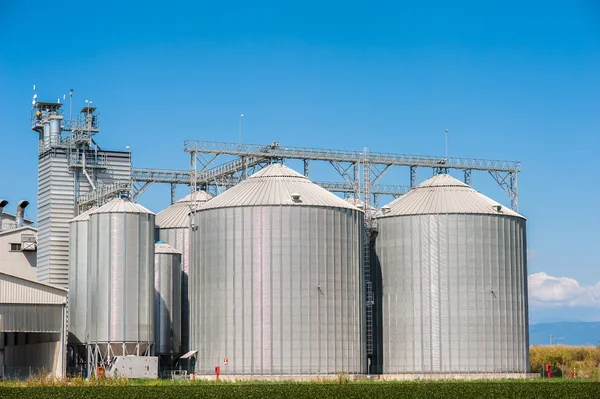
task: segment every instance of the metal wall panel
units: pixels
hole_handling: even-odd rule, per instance
[[[69,253],[69,222],[75,215],[75,200],[76,192],[83,194],[88,192],[92,189],[84,175],[80,175],[79,186],[75,188],[75,177],[76,171],[69,168],[67,158],[67,150],[63,148],[53,148],[39,155],[38,166],[38,239],[37,262],[37,274],[40,281],[66,288],[68,287]],[[97,183],[108,183],[114,179],[125,180],[130,179],[130,166],[129,154],[125,152],[99,151],[100,155],[106,155],[107,163],[107,168],[97,175]]]
[[[493,215],[445,214],[389,217],[378,219],[378,236],[376,242],[376,254],[381,270],[382,295],[378,299],[383,314],[381,327],[382,351],[379,358],[384,373],[521,373],[529,371],[525,241],[525,220],[519,217]]]
[[[182,285],[181,254],[171,253],[155,253],[155,301],[154,305],[155,341],[156,354],[177,354],[181,353],[181,290]]]
[[[189,227],[185,228],[177,228],[157,229],[157,240],[161,240],[182,252],[181,261],[181,266],[183,273],[181,283],[181,341],[182,353],[187,353],[189,350],[189,306],[188,281],[190,256],[189,241]]]
[[[69,340],[75,343],[86,343],[87,296],[88,292],[87,277],[88,268],[89,226],[89,220],[71,221],[70,226],[69,259],[69,289],[68,314],[69,320],[68,324]]]
[[[32,281],[9,275],[0,273],[0,304],[66,304],[67,291],[59,288],[50,286]]]
[[[191,232],[190,295],[190,311],[191,323],[190,350],[198,350],[196,372],[202,374],[213,374],[215,365],[221,365],[222,374],[239,375],[289,375],[332,374],[337,372],[366,373],[364,309],[364,292],[362,268],[362,245],[363,214],[357,210],[321,207],[282,205],[201,210],[194,215],[196,228]],[[222,365],[226,357],[229,365]]]
[[[114,344],[139,342],[146,343],[154,343],[154,231],[155,227],[153,214],[135,213],[91,213],[90,218],[90,260],[88,272],[88,300],[87,331],[89,335],[88,342],[109,342]]]
[[[62,333],[62,314],[64,305],[21,304],[12,304],[0,303],[0,332],[27,332]]]

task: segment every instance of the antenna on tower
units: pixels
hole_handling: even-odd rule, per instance
[[[446,147],[446,161],[448,158],[448,132],[449,132],[447,128],[445,130]]]
[[[242,140],[242,122],[244,114],[241,114],[240,117],[239,128],[240,146],[240,150],[241,152]]]
[[[70,115],[69,119],[72,120],[72,100],[73,92],[73,88],[71,88],[69,93],[70,101]]]

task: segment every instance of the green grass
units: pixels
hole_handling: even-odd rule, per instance
[[[362,398],[458,398],[462,399],[479,398],[594,398],[600,397],[600,382],[575,380],[509,380],[497,381],[393,382],[371,381],[350,382],[341,384],[336,381],[323,383],[307,382],[230,382],[196,381],[192,383],[171,381],[130,381],[124,380],[123,385],[43,386],[20,386],[15,383],[0,383],[0,398],[4,399],[97,398],[108,398],[121,397],[129,399],[146,398],[176,399],[191,398],[262,398],[271,397],[291,399],[300,398],[341,398],[345,399]]]

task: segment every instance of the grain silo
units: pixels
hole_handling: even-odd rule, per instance
[[[72,219],[69,224],[69,269],[68,304],[69,324],[68,328],[69,334],[69,342],[73,344],[84,344],[86,339],[87,300],[88,288],[87,284],[89,236],[89,214],[98,208],[94,207]]]
[[[211,200],[195,213],[191,236],[190,291],[191,324],[190,351],[197,351],[196,372],[200,374],[214,374],[215,366],[219,366],[223,375],[315,375],[342,372],[353,374],[366,372],[364,292],[362,269],[362,242],[364,215],[357,208],[313,183],[298,173],[280,164],[272,164]]]
[[[529,371],[528,346],[528,320],[525,218],[508,208],[502,206],[448,175],[438,174],[382,209],[377,221],[376,255],[381,275],[381,289],[376,295],[376,305],[382,309],[381,350],[378,356],[383,373],[524,373]]]
[[[180,251],[161,241],[158,241],[155,246],[155,298],[154,309],[155,315],[154,319],[155,325],[155,353],[158,355],[174,355],[181,354],[181,300],[182,276],[181,261],[182,255]]]
[[[150,353],[154,342],[154,315],[153,311],[154,297],[154,241],[155,215],[140,205],[118,198],[90,213],[90,261],[88,277],[88,314],[87,318],[88,344],[94,345],[103,357],[117,355],[141,355]]]
[[[213,197],[204,191],[200,190],[188,195],[157,214],[156,217],[156,239],[162,241],[182,252],[181,266],[183,271],[182,282],[182,297],[181,340],[183,353],[188,352],[189,342],[189,307],[188,284],[189,262],[190,253],[189,246],[190,213],[192,209],[197,209]]]

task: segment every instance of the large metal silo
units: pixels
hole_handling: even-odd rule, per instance
[[[200,190],[188,195],[157,214],[156,221],[157,240],[161,240],[182,252],[181,266],[183,271],[182,282],[182,299],[181,336],[182,352],[188,352],[189,348],[189,304],[188,285],[189,263],[190,254],[189,247],[190,213],[192,209],[198,209],[205,203],[213,197],[204,191]]]
[[[72,219],[69,224],[69,282],[68,286],[69,338],[70,343],[81,344],[86,343],[87,296],[88,292],[87,280],[88,267],[89,229],[89,214],[98,208],[94,207]]]
[[[376,294],[376,306],[381,308],[379,336],[381,340],[376,360],[383,373],[524,373],[529,371],[528,340],[528,316],[525,218],[479,193],[463,183],[445,174],[440,174],[428,180],[382,209],[377,221],[378,231],[375,250],[381,278]]]
[[[168,355],[181,354],[181,300],[182,276],[181,261],[182,255],[180,251],[161,241],[155,244],[155,300],[154,309],[155,315],[154,319],[155,325],[155,353],[158,355]]]
[[[190,291],[191,328],[190,351],[197,351],[196,372],[200,374],[213,374],[215,366],[221,366],[221,373],[232,375],[308,375],[331,374],[338,372],[362,373],[366,371],[364,292],[362,265],[364,214],[352,205],[311,182],[307,178],[280,164],[273,164],[209,201],[195,213],[191,236]]]
[[[135,354],[145,354],[149,352],[154,342],[154,241],[155,215],[140,205],[121,199],[114,199],[90,214],[90,261],[88,277],[88,343],[96,346],[104,356]]]

